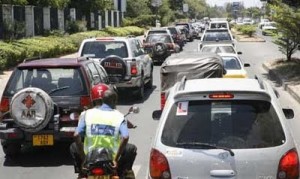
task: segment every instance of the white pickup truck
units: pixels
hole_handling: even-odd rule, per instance
[[[140,40],[135,37],[130,36],[128,37],[107,37],[91,38],[83,40],[79,49],[78,55],[88,57],[97,61],[104,67],[110,79],[111,83],[114,83],[117,88],[121,91],[130,89],[133,93],[139,100],[144,98],[144,88],[152,88],[153,82],[153,63],[151,58],[148,54],[144,52],[142,44]]]

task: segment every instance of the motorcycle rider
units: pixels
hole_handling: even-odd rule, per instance
[[[132,168],[136,155],[136,146],[128,143],[129,138],[129,134],[127,125],[134,128],[135,126],[125,120],[124,115],[117,110],[116,107],[118,96],[116,92],[103,83],[92,88],[92,99],[94,104],[94,108],[86,110],[80,116],[78,126],[74,134],[75,142],[70,146],[70,150],[74,163],[75,173],[79,173],[78,178],[86,177],[83,171],[85,156],[86,154],[93,149],[100,147],[104,147],[112,150],[114,159],[113,162],[113,167],[117,169],[119,176],[123,176],[124,172],[133,174]],[[100,130],[104,127],[109,128],[109,133],[105,130]],[[81,141],[84,136],[84,143]]]

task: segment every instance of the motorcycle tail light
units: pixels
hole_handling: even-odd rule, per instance
[[[171,174],[168,162],[166,157],[159,151],[155,149],[152,149],[150,155],[150,174],[152,178],[169,179],[171,179]]]
[[[1,100],[0,107],[0,112],[4,113],[8,111],[9,111],[9,99],[5,97],[4,96]]]
[[[278,179],[295,179],[299,177],[299,161],[297,151],[294,149],[293,149],[289,151],[283,156],[282,157],[279,163],[278,169],[277,176]]]
[[[104,170],[101,168],[93,168],[91,171],[92,174],[95,175],[100,176],[105,174]]]

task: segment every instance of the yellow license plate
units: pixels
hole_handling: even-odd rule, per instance
[[[110,179],[112,178],[108,175],[103,175],[105,176],[88,176],[88,179]]]
[[[54,140],[53,135],[33,135],[33,146],[50,146],[54,145]]]

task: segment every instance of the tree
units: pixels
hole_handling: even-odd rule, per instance
[[[28,5],[40,6],[41,7],[46,7],[50,6],[56,8],[60,8],[60,9],[64,8],[69,4],[71,0],[26,0],[28,1]]]
[[[27,0],[0,0],[0,4],[4,4],[19,5],[26,5],[28,3]]]
[[[127,2],[127,6],[126,17],[134,18],[139,16],[142,15],[147,15],[151,14],[151,11],[149,7],[149,3],[148,0],[128,0]]]
[[[273,12],[272,15],[273,20],[277,23],[278,35],[274,43],[278,45],[281,52],[286,55],[286,57],[287,61],[288,61],[292,60],[292,56],[296,51],[298,47],[300,44],[300,10],[294,9],[278,1],[274,4],[270,6]]]

